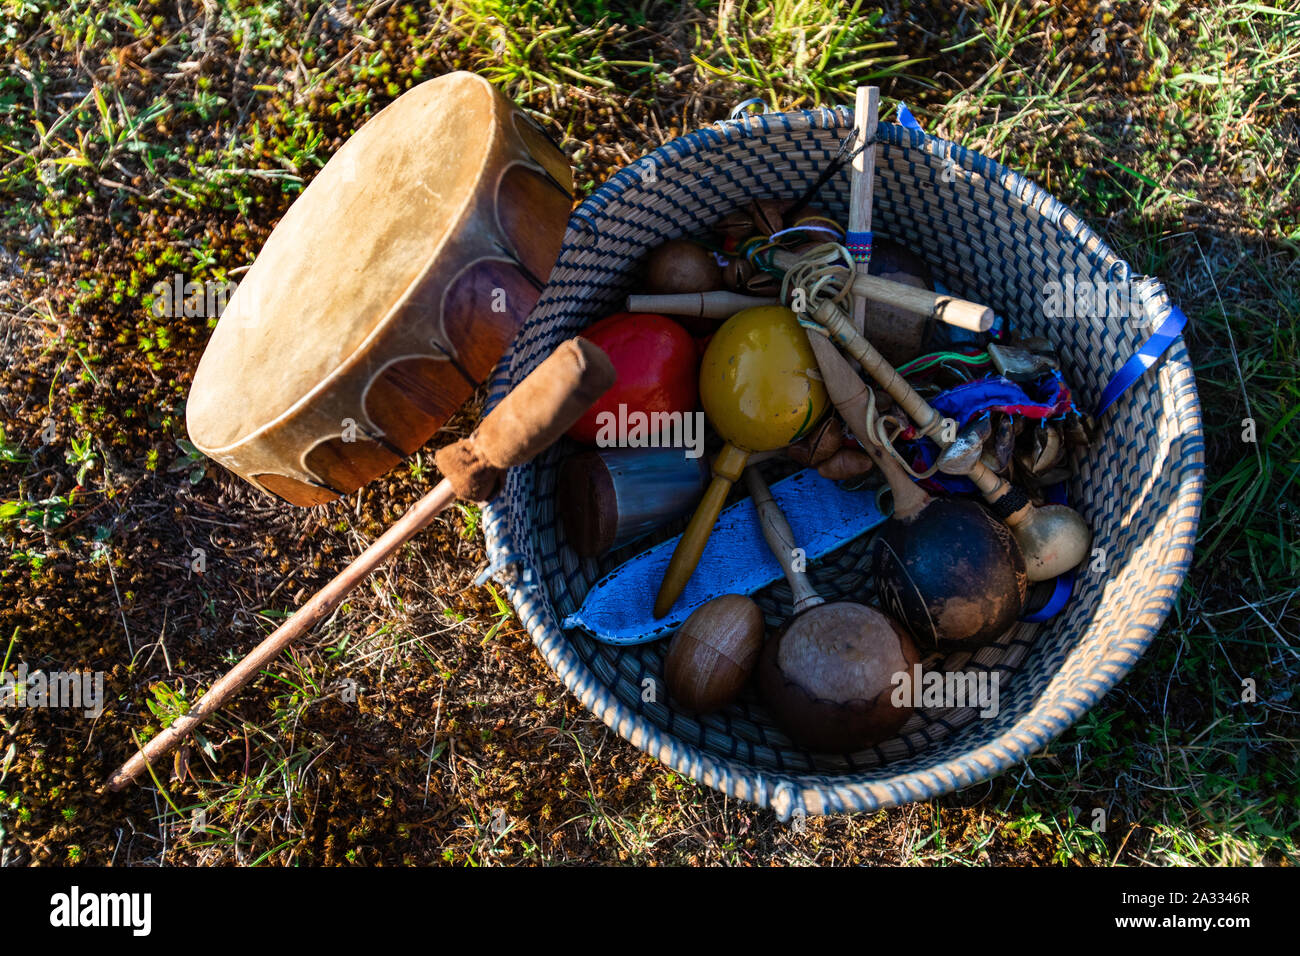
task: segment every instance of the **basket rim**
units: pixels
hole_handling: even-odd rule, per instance
[[[1181,434],[1192,439],[1190,452],[1177,462],[1175,505],[1179,509],[1161,572],[1172,584],[1154,587],[1101,660],[1089,667],[1088,678],[1066,695],[1035,704],[999,736],[970,751],[935,764],[865,781],[855,772],[841,775],[766,770],[707,752],[672,735],[624,704],[571,649],[534,571],[502,576],[511,601],[546,663],[584,707],[617,734],[673,770],[724,793],[772,809],[783,822],[798,814],[866,812],[939,796],[989,779],[1024,761],[1062,734],[1130,672],[1162,627],[1193,559],[1205,481],[1200,403],[1187,346],[1181,333],[1152,368],[1169,367],[1177,374],[1170,385]],[[570,237],[594,231],[591,216],[640,180],[646,165],[676,164],[696,153],[719,146],[735,138],[812,129],[852,127],[852,109],[839,107],[756,114],[725,120],[678,137],[616,172],[576,209],[570,218]],[[876,138],[904,148],[931,150],[1001,186],[1051,221],[1100,264],[1123,265],[1123,280],[1133,275],[1129,266],[1078,214],[1031,180],[975,151],[923,131],[881,122]],[[490,562],[488,575],[521,561],[511,540],[504,494],[484,508],[484,528]],[[527,369],[511,367],[523,333],[519,333],[501,360],[491,384],[486,408],[493,408]],[[1161,319],[1174,307],[1159,279],[1153,281],[1154,310]]]

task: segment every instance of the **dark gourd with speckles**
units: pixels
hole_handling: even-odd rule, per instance
[[[897,511],[880,532],[872,562],[882,607],[905,625],[923,646],[978,645],[995,639],[1015,623],[1027,596],[1027,579],[1024,560],[1009,528],[975,501],[951,498],[932,498],[919,511],[904,516]]]

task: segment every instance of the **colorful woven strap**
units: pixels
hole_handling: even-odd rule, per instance
[[[845,244],[855,262],[869,263],[872,249],[873,232],[869,231],[848,231]]]

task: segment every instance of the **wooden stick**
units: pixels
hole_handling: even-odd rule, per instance
[[[773,555],[777,560],[791,588],[793,597],[793,610],[796,615],[809,608],[825,603],[825,599],[817,593],[802,571],[797,571],[794,566],[794,552],[796,545],[793,532],[784,513],[773,497],[769,488],[755,467],[750,466],[745,469],[745,479],[755,506],[763,534]]]
[[[976,332],[986,331],[993,325],[994,313],[987,306],[875,276],[857,275],[852,280],[852,293],[873,305],[891,307],[919,321],[931,319]],[[716,292],[627,296],[626,311],[710,318],[727,318],[744,308],[780,304],[777,297],[748,296],[727,291]],[[797,253],[781,250],[773,257],[778,267],[792,265],[797,258]]]
[[[832,402],[852,433],[889,483],[894,499],[894,513],[902,519],[920,512],[930,502],[930,496],[914,483],[892,456],[879,447],[875,436],[870,433],[867,420],[868,388],[830,339],[813,330],[806,330],[809,342],[816,357],[822,378]]]
[[[349,565],[211,687],[196,704],[115,771],[106,784],[111,791],[121,790],[183,741],[200,724],[219,709],[288,646],[329,615],[360,582],[428,524],[457,498],[456,484],[464,483],[464,488],[481,487],[472,482],[491,478],[483,487],[494,487],[500,472],[524,462],[558,439],[616,379],[614,369],[605,353],[590,342],[576,338],[561,345],[486,416],[472,435],[448,448],[458,452],[461,459],[473,462],[461,477],[449,474]]]
[[[944,419],[900,374],[890,366],[866,338],[852,330],[844,313],[831,302],[825,301],[814,311],[814,317],[831,335],[900,406],[923,434],[928,434],[943,451],[952,443],[938,426]],[[1000,498],[1010,486],[978,460],[967,474],[985,496],[996,494]],[[817,333],[809,330],[809,338],[820,361],[829,342]],[[827,369],[822,367],[824,381]],[[829,390],[832,382],[825,381]],[[852,427],[853,423],[845,420]]]
[[[866,338],[852,329],[845,314],[831,302],[825,301],[814,311],[814,317],[831,335],[899,405],[922,433],[930,436],[942,450],[952,444],[940,426],[943,418],[878,352]],[[971,479],[986,495],[1006,484],[977,461],[968,474]],[[816,332],[810,332],[809,339],[822,338]]]
[[[727,318],[747,308],[781,304],[778,297],[749,296],[727,291],[648,295],[631,295],[626,298],[626,310],[630,312],[640,312],[708,318]]]
[[[988,331],[992,327],[994,316],[992,308],[981,304],[871,275],[856,274],[851,281],[853,297],[864,298],[870,304],[889,305],[918,319],[933,319],[952,326],[978,332]],[[772,264],[778,269],[787,271],[799,260],[799,254],[788,250],[774,250],[771,255]]]
[[[952,444],[940,426],[944,419],[879,353],[865,337],[853,330],[846,315],[830,301],[823,301],[815,311],[814,317],[831,335],[898,404],[922,433],[930,436],[943,451]],[[968,476],[983,492],[989,480],[988,468],[977,461]],[[1003,482],[993,474],[991,488],[996,491]],[[818,333],[809,331],[810,341],[821,337]]]
[[[942,418],[883,357],[865,337],[853,329],[848,316],[831,301],[823,301],[814,311],[813,316],[863,369],[895,400],[923,434],[931,434],[937,431]],[[810,338],[818,335],[814,332]]]
[[[443,479],[347,567],[213,685],[187,713],[176,720],[114,772],[107,784],[111,791],[119,791],[144,773],[147,765],[155,763],[168,754],[287,648],[292,643],[330,615],[353,589],[403,544],[410,540],[456,499],[450,481]]]
[[[993,326],[994,314],[990,307],[966,300],[874,276],[859,274],[852,279],[852,293],[855,298],[871,303],[890,304],[917,317],[932,318],[942,323],[976,332],[986,332]]]
[[[875,153],[874,140],[878,117],[879,89],[873,85],[856,89],[855,114],[855,138],[854,147],[857,151],[852,163],[850,201],[847,229],[850,237],[855,233],[870,233],[872,226],[872,212]],[[852,322],[859,332],[866,332],[866,300],[858,295],[853,302]],[[860,276],[867,276],[869,264],[866,258],[856,261],[855,270]]]

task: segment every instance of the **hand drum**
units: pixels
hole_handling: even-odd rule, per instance
[[[188,432],[196,448],[253,484],[300,506],[324,503],[388,471],[427,441],[485,380],[537,301],[557,256],[571,208],[569,169],[562,154],[533,123],[481,77],[460,71],[417,85],[371,119],[335,154],[281,219],[220,318],[197,369],[187,407]]]

